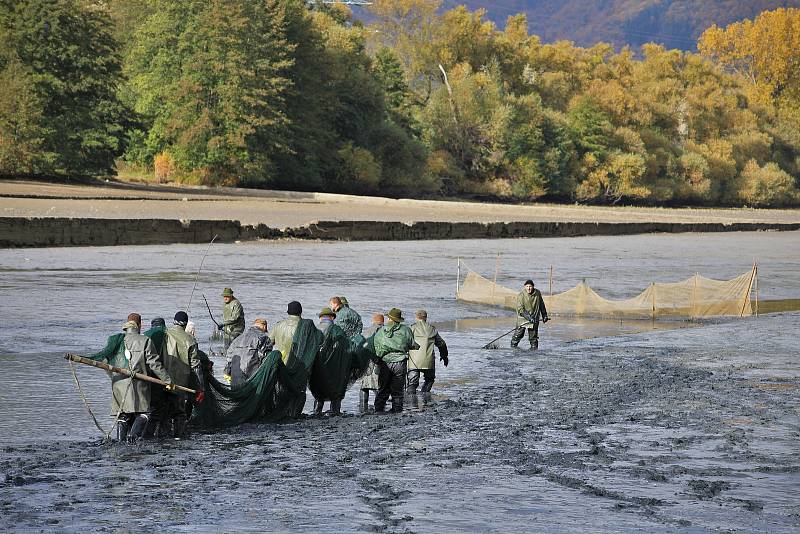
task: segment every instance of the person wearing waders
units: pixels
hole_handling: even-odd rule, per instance
[[[368,413],[369,404],[370,390],[378,392],[379,384],[379,369],[376,363],[371,360],[365,373],[360,382],[359,403],[359,409],[360,413]],[[374,339],[371,339],[377,331],[384,327],[384,316],[381,314],[374,314],[372,320],[372,325],[363,331],[363,335],[366,339],[369,346],[374,347]]]
[[[393,413],[403,412],[403,399],[407,370],[407,358],[410,350],[420,348],[414,340],[414,336],[410,328],[402,324],[404,320],[400,309],[392,308],[386,315],[389,323],[375,333],[373,339],[375,353],[379,360],[379,389],[375,399],[374,408],[376,413],[383,413],[387,402],[391,395]]]
[[[336,344],[344,343],[346,346],[348,337],[344,330],[335,322],[337,315],[330,307],[324,307],[319,314],[319,321],[318,328],[323,334],[323,341],[319,351],[320,355],[324,354],[329,351],[336,354]],[[325,398],[318,397],[313,387],[312,392],[315,396],[313,413],[317,416],[321,416],[323,411]],[[330,398],[330,415],[337,415],[341,414],[341,409],[342,398]],[[315,366],[319,365],[319,356],[315,362]],[[316,371],[316,369],[312,369],[312,376]]]
[[[536,289],[532,280],[526,280],[523,291],[518,294],[516,301],[517,318],[516,323],[517,328],[512,337],[511,342],[511,347],[516,349],[524,334],[527,328],[530,347],[533,350],[538,349],[538,329],[540,316],[545,324],[549,319],[545,305],[540,291]]]
[[[226,354],[227,360],[225,374],[231,376],[231,387],[235,388],[245,383],[260,367],[266,356],[273,348],[273,341],[269,338],[267,321],[262,318],[256,318],[251,327],[233,341]]]
[[[224,303],[223,312],[223,322],[217,326],[223,333],[224,350],[227,351],[232,341],[244,331],[245,327],[245,320],[244,311],[242,305],[234,296],[232,289],[225,287],[222,293]]]
[[[146,374],[150,371],[168,385],[164,388],[171,392],[175,392],[175,384],[163,364],[150,339],[140,333],[141,317],[137,314],[131,314],[122,327],[123,333],[110,336],[104,349],[88,358],[97,361],[104,361],[110,365],[130,370],[135,373]],[[111,376],[112,384],[111,415],[117,418],[115,425],[115,440],[119,442],[138,440],[143,434],[148,424],[151,407],[151,383],[114,372]]]
[[[283,363],[286,364],[289,357],[295,332],[300,322],[302,313],[302,306],[300,302],[296,301],[291,301],[287,307],[287,318],[278,322],[273,330],[269,332],[269,338],[273,341],[275,350],[281,351]]]
[[[341,328],[349,338],[353,338],[356,334],[362,334],[363,326],[362,320],[359,314],[350,308],[345,297],[332,297],[329,302],[329,306],[336,316],[335,320],[335,324]]]
[[[195,398],[190,400],[184,392],[173,392],[167,399],[167,417],[161,420],[159,432],[161,436],[170,435],[175,439],[182,439],[185,435],[192,408],[192,401],[197,404],[202,403],[205,397],[205,379],[198,352],[197,340],[184,331],[189,320],[185,311],[178,311],[174,317],[173,325],[166,330],[164,359],[164,366],[177,385],[197,390]]]
[[[415,342],[419,345],[419,349],[409,351],[408,370],[406,388],[406,394],[412,402],[412,407],[418,407],[417,388],[419,387],[420,373],[424,375],[424,382],[421,389],[424,404],[431,400],[431,391],[435,378],[435,364],[434,345],[439,351],[440,359],[446,368],[449,362],[447,346],[435,327],[427,322],[427,311],[422,309],[415,312],[416,321],[411,327]]]

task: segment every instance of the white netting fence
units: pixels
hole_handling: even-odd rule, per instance
[[[603,298],[584,282],[566,291],[551,296],[543,295],[548,312],[552,315],[568,315],[572,316],[636,318],[683,317],[687,318],[719,316],[748,316],[752,314],[750,298],[751,289],[758,272],[755,265],[751,270],[733,279],[724,281],[714,280],[697,274],[684,281],[675,283],[653,283],[637,296],[622,300],[611,300]],[[516,295],[521,291],[504,287],[480,275],[467,267],[466,277],[458,286],[457,299],[467,302],[493,305],[511,309],[515,308]],[[462,262],[460,267],[466,267]]]

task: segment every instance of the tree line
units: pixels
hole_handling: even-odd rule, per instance
[[[711,27],[700,37],[697,53],[668,50],[654,44],[618,51],[606,43],[583,49],[568,42],[545,44],[529,33],[524,15],[511,16],[502,31],[486,18],[486,12],[459,7],[442,12],[439,0],[375,0],[369,25],[358,22],[343,5],[310,5],[304,0],[0,0],[0,175],[107,175],[124,166],[163,181],[396,196],[443,196],[519,200],[547,199],[593,203],[683,204],[781,206],[800,203],[800,9],[779,9],[725,28]]]

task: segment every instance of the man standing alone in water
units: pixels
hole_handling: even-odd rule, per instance
[[[523,291],[518,294],[516,302],[517,320],[517,328],[511,340],[511,347],[516,348],[524,335],[526,328],[527,328],[530,345],[533,350],[538,349],[538,333],[539,319],[541,316],[542,322],[547,322],[549,319],[545,305],[540,291],[536,289],[532,280],[526,280]]]

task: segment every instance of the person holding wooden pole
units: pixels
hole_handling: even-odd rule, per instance
[[[524,289],[518,294],[516,302],[517,320],[517,328],[511,340],[511,347],[516,348],[523,337],[527,327],[530,346],[532,350],[538,349],[538,330],[540,316],[543,322],[547,322],[549,319],[545,304],[540,291],[535,288],[533,280],[528,279],[524,284]]]
[[[141,317],[137,314],[131,314],[123,326],[123,333],[110,336],[104,349],[86,359],[106,362],[110,365],[144,375],[150,371],[166,384],[164,388],[171,392],[175,391],[176,386],[149,338],[140,333]],[[136,440],[143,434],[149,423],[151,407],[151,385],[146,381],[138,380],[126,375],[115,373],[111,375],[112,385],[111,415],[116,417],[115,430],[115,441]]]

